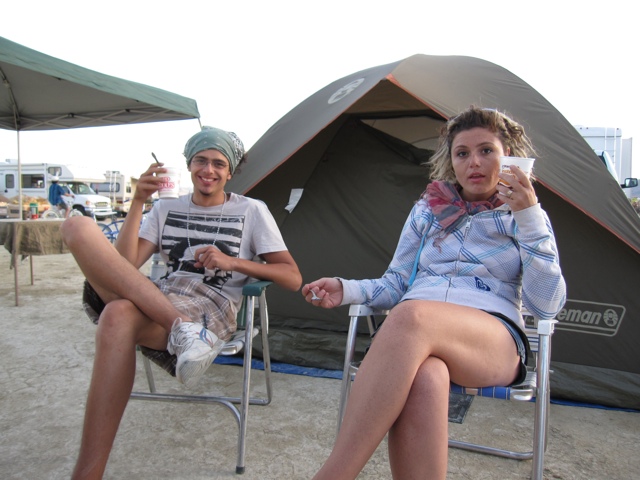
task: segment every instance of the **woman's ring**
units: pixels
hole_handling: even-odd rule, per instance
[[[512,190],[508,190],[507,194],[506,195],[507,197],[511,199],[512,197],[513,192]]]

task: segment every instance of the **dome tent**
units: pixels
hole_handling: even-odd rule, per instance
[[[617,183],[574,127],[532,87],[500,66],[472,57],[415,55],[404,60],[360,71],[335,81],[304,100],[272,126],[249,151],[249,163],[229,183],[230,190],[264,200],[272,211],[306,282],[326,275],[350,278],[377,278],[384,272],[394,252],[404,220],[428,181],[428,171],[421,164],[435,146],[441,123],[472,104],[504,111],[524,125],[538,152],[535,166],[537,195],[551,219],[557,238],[561,263],[568,287],[568,302],[558,317],[552,360],[552,395],[566,399],[629,408],[640,408],[640,365],[633,354],[640,338],[640,315],[632,281],[640,269],[640,220]],[[341,369],[348,321],[346,307],[329,310],[310,307],[299,294],[273,289],[269,292],[273,345],[272,359],[300,365]],[[294,208],[288,206],[293,189],[301,196]]]

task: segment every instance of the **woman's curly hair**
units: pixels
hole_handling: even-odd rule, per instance
[[[534,149],[522,126],[504,114],[494,109],[481,108],[472,105],[466,110],[451,119],[441,128],[438,148],[428,162],[431,169],[430,179],[457,183],[454,171],[451,155],[451,147],[454,139],[458,133],[478,127],[487,129],[495,134],[500,138],[504,150],[510,152],[510,156],[525,157],[535,155]]]

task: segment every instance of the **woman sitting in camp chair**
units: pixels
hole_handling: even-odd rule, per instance
[[[439,147],[430,162],[432,181],[412,210],[404,226],[393,260],[382,278],[369,280],[320,279],[303,286],[302,293],[308,302],[325,309],[347,304],[361,304],[391,310],[359,369],[334,448],[315,479],[355,479],[387,433],[391,469],[394,478],[442,478],[446,477],[448,454],[448,405],[450,382],[469,387],[506,386],[520,382],[525,377],[526,341],[520,309],[522,304],[538,318],[553,319],[565,302],[565,283],[561,273],[554,235],[547,214],[542,210],[528,176],[514,165],[509,173],[500,173],[500,156],[530,156],[534,150],[521,125],[496,110],[470,107],[443,126]]]

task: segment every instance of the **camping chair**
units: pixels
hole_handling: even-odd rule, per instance
[[[266,290],[272,282],[266,281],[258,281],[244,285],[242,306],[237,317],[238,329],[230,341],[225,344],[219,355],[224,356],[236,355],[244,350],[242,390],[240,396],[234,397],[224,396],[157,393],[150,359],[161,367],[175,376],[175,357],[164,351],[162,352],[142,347],[138,350],[142,353],[143,363],[149,387],[149,392],[134,391],[131,395],[132,399],[173,402],[211,404],[222,404],[233,414],[238,424],[239,431],[238,438],[236,473],[241,475],[245,470],[245,459],[248,410],[249,405],[269,405],[272,399],[271,370],[268,336],[268,315],[266,299]],[[256,300],[258,298],[259,326],[261,331],[266,395],[251,397],[250,386],[253,337],[257,335],[259,329],[254,323]],[[154,267],[158,262],[159,256],[153,256]]]
[[[449,447],[462,449],[519,460],[532,459],[532,480],[542,480],[544,456],[546,448],[550,393],[549,370],[551,353],[551,338],[556,320],[538,320],[523,311],[526,325],[525,332],[529,340],[532,355],[536,360],[535,368],[529,367],[525,381],[521,384],[508,387],[466,388],[451,383],[451,393],[482,396],[507,400],[530,401],[535,397],[532,450],[525,452],[509,451],[489,446],[449,439]],[[350,320],[345,355],[338,421],[338,431],[342,422],[352,382],[360,364],[354,360],[358,321],[361,316],[367,318],[370,335],[373,335],[382,322],[377,320],[376,316],[385,316],[389,311],[378,311],[363,305],[351,305],[349,310]]]

